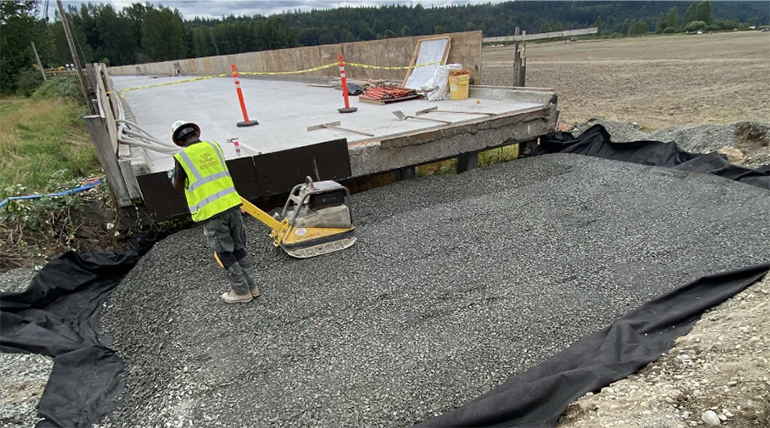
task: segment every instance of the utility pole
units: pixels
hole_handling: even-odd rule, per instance
[[[89,96],[88,85],[82,72],[82,68],[73,40],[64,8],[61,0],[57,0],[57,3],[65,33],[66,38],[71,52],[76,69],[76,71],[81,83],[81,89],[89,109],[91,109],[91,103]]]
[[[31,45],[38,65],[40,69],[44,81],[48,81],[44,70],[38,55],[34,42],[31,41]]]

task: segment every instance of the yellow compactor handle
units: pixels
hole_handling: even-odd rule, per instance
[[[263,223],[272,229],[275,234],[280,233],[283,228],[282,223],[278,221],[268,214],[247,200],[241,197],[242,203],[242,209],[247,213],[256,218]]]

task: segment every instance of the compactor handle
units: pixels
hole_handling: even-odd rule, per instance
[[[283,227],[281,223],[256,206],[245,199],[241,196],[242,204],[242,209],[247,213],[251,215],[272,229],[276,233],[280,233]]]

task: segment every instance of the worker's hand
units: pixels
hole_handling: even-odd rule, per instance
[[[167,176],[169,180],[173,180],[174,174],[174,169],[170,169],[172,170],[167,171]]]

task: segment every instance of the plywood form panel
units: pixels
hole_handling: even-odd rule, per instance
[[[338,57],[340,53],[343,53],[339,44],[334,44],[332,45],[322,45],[314,47],[318,50],[320,58],[319,65],[338,62]],[[334,78],[339,78],[339,67],[333,67],[322,71],[319,75]]]
[[[341,52],[345,57],[345,61],[385,67],[410,65],[418,40],[429,38],[434,36],[414,36],[409,37],[297,48],[208,57],[200,59],[189,65],[190,73],[197,74],[218,74],[230,72],[230,64],[237,62],[239,70],[259,72],[293,71],[311,68],[335,62]],[[478,85],[481,81],[481,31],[447,33],[453,37],[447,63],[459,63],[471,71],[472,82]],[[390,70],[350,67],[346,69],[348,77],[363,79],[385,79],[402,81],[406,75],[406,70]],[[174,74],[174,61],[138,64],[146,74]],[[109,68],[112,74],[134,75],[136,65]],[[339,72],[336,67],[306,74],[312,76],[339,77]]]
[[[482,65],[481,55],[482,31],[474,31],[472,32],[456,33],[452,34],[452,46],[446,63],[458,63],[463,65],[463,67],[471,71],[471,83],[477,85],[482,84]]]

